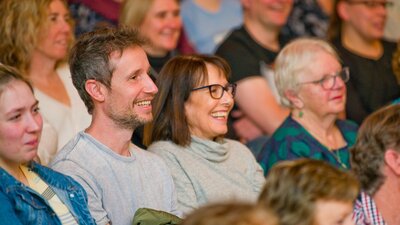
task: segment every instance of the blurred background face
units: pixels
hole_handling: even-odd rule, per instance
[[[58,61],[63,59],[67,56],[69,46],[72,39],[72,29],[70,21],[70,15],[63,2],[59,0],[55,0],[50,3],[49,8],[47,20],[45,24],[45,27],[39,35],[38,44],[36,49],[36,53],[44,57]]]
[[[242,0],[244,6],[249,13],[252,19],[258,21],[262,26],[275,29],[280,28],[286,23],[288,16],[292,8],[293,0]]]
[[[354,222],[352,220],[353,204],[350,202],[343,202],[332,200],[319,200],[316,202],[315,213],[315,224],[320,225],[354,225]]]
[[[357,34],[365,39],[370,40],[374,40],[379,39],[383,37],[385,24],[386,20],[387,12],[385,5],[386,0],[372,0],[362,1],[350,0],[350,2],[341,2],[342,5],[340,14],[344,23],[344,25],[349,27],[349,29],[354,30]],[[350,3],[352,2],[361,2],[359,3]],[[368,4],[369,1],[372,4]]]
[[[212,98],[208,88],[204,88],[196,91],[192,91],[188,99],[185,104],[185,112],[188,122],[191,134],[197,137],[205,139],[212,140],[217,137],[223,135],[228,132],[227,123],[228,115],[233,106],[233,97],[225,91],[221,99],[216,99]],[[222,72],[214,66],[210,64],[207,64],[208,78],[208,83],[198,86],[204,86],[212,84],[218,84],[225,86],[228,82]]]
[[[0,96],[0,161],[10,163],[24,163],[33,159],[36,155],[42,127],[42,119],[38,109],[38,103],[28,85],[21,81],[11,81],[3,90]]]
[[[326,90],[319,84],[312,83],[302,84],[298,93],[298,98],[302,101],[304,105],[303,111],[308,111],[320,117],[330,114],[337,114],[343,111],[345,107],[346,97],[346,86],[342,79],[336,76],[336,82],[332,89]],[[298,79],[300,83],[305,82],[316,81],[341,71],[342,67],[335,57],[328,53],[323,51],[315,53],[313,64],[309,66],[307,72],[302,73]]]
[[[182,25],[180,14],[180,7],[176,0],[154,0],[143,22],[139,27],[141,34],[150,40],[151,46],[147,47],[146,50],[150,55],[155,56],[164,56],[170,51],[175,49],[179,38]]]

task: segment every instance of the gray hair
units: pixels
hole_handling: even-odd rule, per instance
[[[299,77],[304,76],[309,72],[309,69],[316,60],[315,56],[321,52],[325,52],[335,57],[340,63],[340,59],[333,47],[327,42],[323,40],[314,38],[300,38],[291,42],[284,47],[278,55],[275,62],[275,71],[274,76],[277,89],[283,105],[289,107],[293,107],[291,103],[285,94],[286,91],[291,90],[297,93],[299,90]]]

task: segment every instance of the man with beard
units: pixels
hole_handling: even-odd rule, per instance
[[[173,181],[168,169],[162,160],[156,156],[139,148],[129,141],[135,128],[152,120],[152,99],[158,90],[148,73],[150,67],[146,54],[142,48],[143,42],[138,36],[137,32],[129,29],[104,29],[88,33],[81,36],[71,51],[69,60],[73,83],[92,117],[92,121],[89,127],[75,136],[57,155],[50,166],[54,169],[71,176],[83,186],[88,195],[90,210],[98,225],[111,224],[126,225],[131,224],[135,211],[139,208],[150,208],[164,211],[179,215],[176,206],[176,197]]]

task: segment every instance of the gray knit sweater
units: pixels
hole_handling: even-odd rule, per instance
[[[193,136],[189,147],[181,147],[169,141],[158,141],[149,146],[148,150],[155,153],[163,158],[170,169],[175,183],[178,197],[178,209],[185,214],[189,213],[194,209],[207,203],[219,201],[228,201],[237,200],[255,202],[264,184],[265,180],[262,169],[256,161],[254,157],[248,148],[239,142],[227,139],[223,139],[217,142],[201,139]]]

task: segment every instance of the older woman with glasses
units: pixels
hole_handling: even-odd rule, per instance
[[[248,201],[255,201],[264,183],[263,173],[249,149],[239,142],[223,138],[223,136],[227,131],[227,117],[233,106],[236,85],[228,83],[228,76],[230,72],[230,68],[224,60],[215,56],[179,56],[170,60],[161,71],[157,80],[159,91],[153,102],[153,112],[154,118],[152,123],[145,132],[145,140],[149,145],[148,150],[155,153],[163,158],[171,170],[177,191],[178,199],[178,207],[183,213],[187,213],[200,206],[210,202],[234,199]]]
[[[326,161],[339,168],[349,169],[349,149],[355,142],[357,125],[352,122],[338,119],[345,109],[346,97],[346,88],[345,84],[349,79],[349,68],[342,68],[337,55],[334,50],[327,42],[317,39],[303,38],[294,41],[286,46],[277,57],[275,68],[275,81],[283,104],[291,109],[291,113],[280,127],[276,130],[271,138],[264,147],[258,158],[266,174],[273,165],[279,161],[301,158],[312,158]]]

